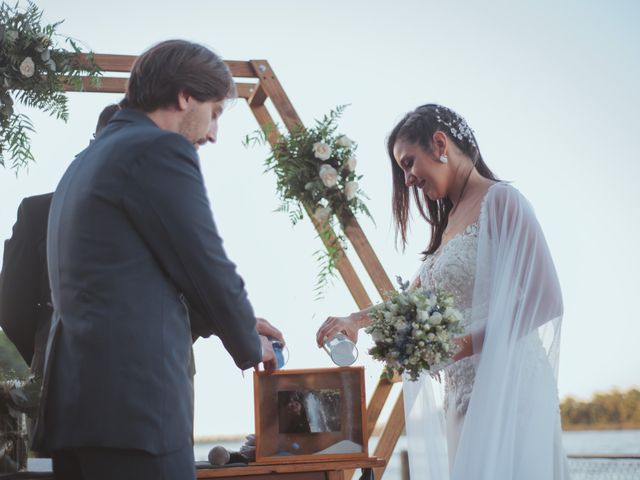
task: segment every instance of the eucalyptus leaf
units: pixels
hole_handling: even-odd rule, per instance
[[[17,172],[34,159],[30,151],[30,140],[27,133],[34,131],[33,125],[27,116],[16,114],[13,109],[13,100],[6,94],[6,90],[11,89],[15,100],[21,104],[66,121],[69,115],[66,94],[64,87],[66,83],[77,84],[82,76],[87,76],[92,80],[100,77],[100,71],[94,61],[91,52],[88,53],[89,65],[80,65],[76,62],[64,61],[73,54],[80,52],[77,42],[67,37],[56,34],[56,28],[62,23],[42,24],[42,10],[33,2],[29,1],[25,9],[17,5],[11,6],[5,2],[0,3],[0,60],[2,80],[0,91],[4,90],[0,120],[2,127],[0,131],[0,164],[14,168]],[[27,56],[35,62],[37,70],[41,70],[42,62],[49,69],[46,75],[23,76],[18,68]],[[70,45],[72,50],[68,51],[55,45],[56,38]]]

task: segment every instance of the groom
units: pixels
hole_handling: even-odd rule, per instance
[[[240,369],[275,364],[270,342],[256,332],[256,320],[242,281],[225,252],[211,212],[200,169],[197,148],[216,139],[218,124],[226,100],[236,93],[230,71],[218,56],[201,45],[179,40],[161,42],[141,55],[133,66],[122,108],[102,133],[68,168],[54,195],[50,211],[47,250],[54,312],[47,351],[42,407],[34,448],[51,452],[56,479],[195,479],[192,439],[193,423],[192,330],[203,336],[217,335]],[[190,318],[189,311],[199,312]]]

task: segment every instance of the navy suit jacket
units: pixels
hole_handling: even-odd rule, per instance
[[[239,367],[245,369],[261,362],[261,344],[255,328],[255,318],[242,281],[225,253],[211,213],[195,148],[184,136],[158,128],[144,113],[125,109],[117,113],[99,137],[75,159],[64,175],[54,195],[49,216],[47,251],[54,314],[49,338],[41,409],[33,447],[38,450],[89,447],[142,449],[156,455],[178,450],[193,440],[193,381],[191,363],[191,329],[203,335],[216,334]],[[187,305],[200,313],[197,327],[191,325]]]

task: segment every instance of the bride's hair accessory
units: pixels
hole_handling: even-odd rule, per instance
[[[451,135],[459,140],[463,140],[465,139],[473,146],[477,148],[472,130],[467,123],[466,120],[455,112],[443,106],[438,106],[435,110],[437,120],[439,124],[446,127]]]

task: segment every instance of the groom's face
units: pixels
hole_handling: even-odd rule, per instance
[[[184,114],[179,127],[179,133],[186,137],[195,147],[196,149],[208,142],[215,143],[217,136],[219,119],[223,111],[224,101],[199,101],[192,97],[186,97],[183,103],[184,107]]]

